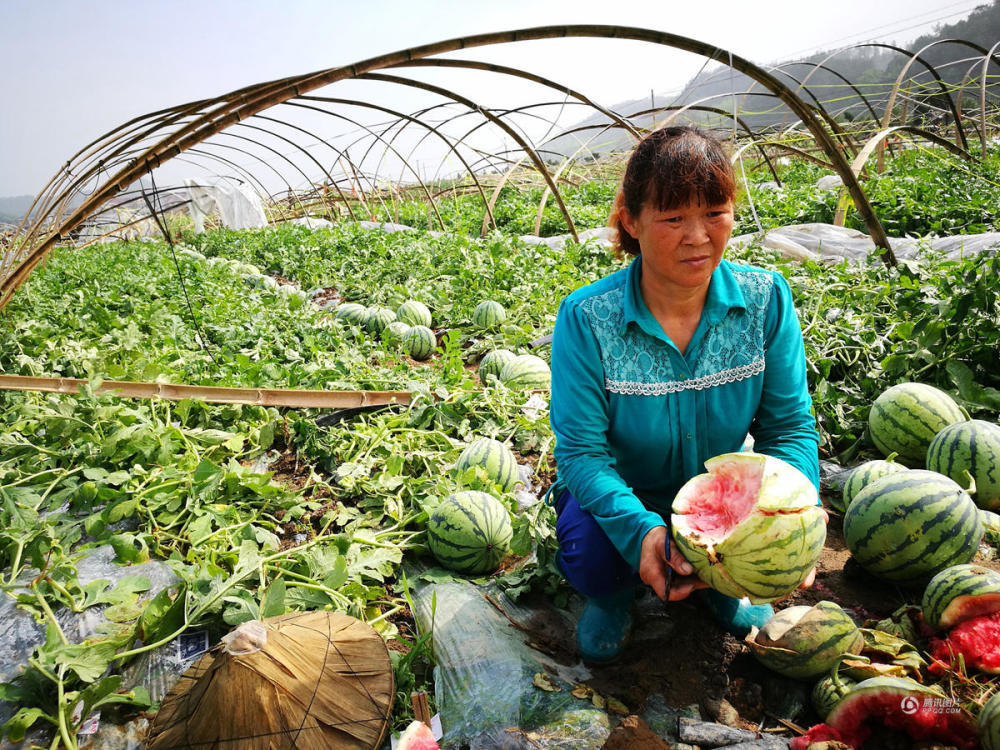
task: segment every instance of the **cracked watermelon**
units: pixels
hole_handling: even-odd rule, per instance
[[[674,541],[701,580],[722,593],[737,598],[747,597],[754,603],[770,602],[784,597],[802,583],[817,562],[826,537],[825,518],[819,504],[816,488],[798,469],[779,459],[754,453],[745,452],[720,455],[704,462],[708,473],[693,477],[678,492],[672,504],[671,528]]]
[[[777,613],[760,629],[753,628],[745,640],[755,657],[765,666],[786,676],[798,679],[814,678],[828,671],[839,662],[844,654],[859,654],[864,646],[864,638],[855,623],[836,603],[824,600],[811,607],[803,605],[789,607]]]
[[[978,747],[975,724],[969,715],[943,693],[908,678],[894,677],[877,677],[862,681],[852,688],[831,711],[825,723],[812,727],[806,735],[794,738],[791,743],[792,750],[805,750],[813,743],[832,740],[844,743],[854,748],[863,748],[875,724],[879,724],[918,740],[940,740],[950,745],[971,750]]]
[[[436,741],[430,729],[421,721],[414,720],[400,737],[395,750],[439,750],[439,746]]]

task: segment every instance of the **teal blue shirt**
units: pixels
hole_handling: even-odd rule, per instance
[[[723,260],[713,273],[699,324],[683,356],[643,302],[640,290],[641,260],[638,256],[629,267],[574,292],[563,300],[558,314],[552,346],[551,424],[556,437],[557,491],[565,486],[595,519],[627,561],[638,569],[642,539],[654,526],[663,525],[676,492],[690,478],[705,471],[703,461],[714,456],[740,450],[748,432],[755,438],[755,451],[780,458],[797,467],[818,486],[818,436],[808,391],[802,335],[788,284],[780,274]]]

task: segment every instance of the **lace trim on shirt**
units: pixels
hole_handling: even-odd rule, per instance
[[[659,382],[648,383],[633,381],[623,381],[605,380],[605,388],[612,393],[628,395],[657,396],[689,390],[702,390],[747,379],[763,372],[765,363],[762,357],[747,364],[696,378],[681,381]]]

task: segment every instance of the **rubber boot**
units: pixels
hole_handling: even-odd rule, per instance
[[[713,589],[702,589],[695,593],[703,604],[708,609],[714,620],[735,637],[742,639],[750,632],[752,625],[761,628],[774,614],[774,608],[769,604],[752,605],[748,599],[739,599],[727,596]]]
[[[606,663],[616,659],[624,649],[633,626],[632,605],[635,591],[634,587],[630,586],[620,591],[606,597],[588,599],[577,624],[577,642],[579,651],[585,662]]]

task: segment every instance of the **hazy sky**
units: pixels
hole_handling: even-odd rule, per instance
[[[711,43],[762,64],[790,59],[816,48],[828,49],[873,39],[904,43],[937,25],[959,19],[979,4],[979,0],[839,0],[830,3],[805,0],[720,0],[677,2],[670,0],[355,0],[11,0],[0,0],[0,66],[4,81],[0,119],[0,196],[36,193],[74,152],[101,134],[138,115],[279,77],[347,64],[392,51],[469,34],[553,24],[597,23],[644,27],[674,33]],[[577,86],[603,105],[677,88],[702,67],[703,58],[634,43],[574,39],[511,45],[465,56],[504,62]]]

